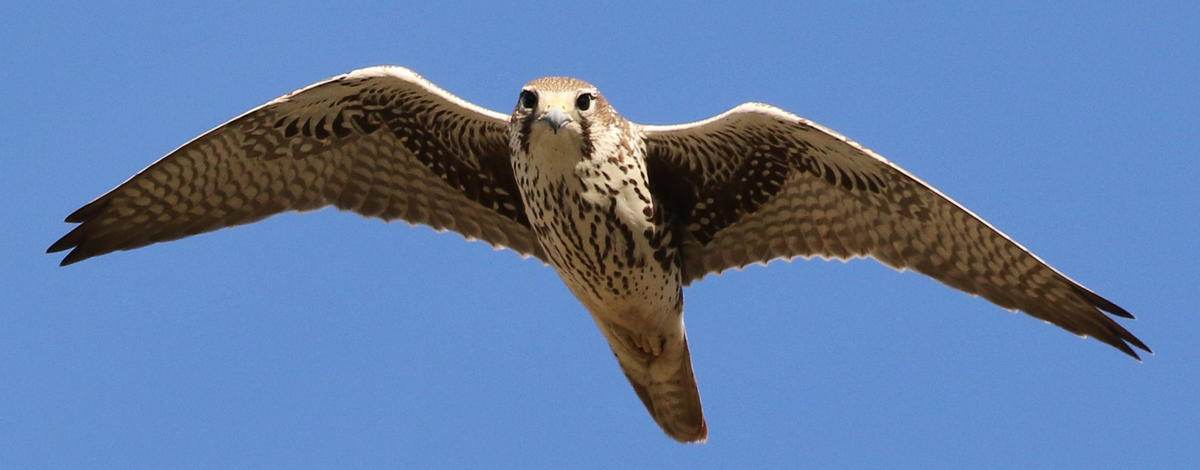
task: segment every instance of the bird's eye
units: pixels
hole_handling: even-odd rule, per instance
[[[531,91],[527,90],[523,90],[520,95],[519,101],[521,108],[532,109],[537,106],[537,95]]]
[[[576,102],[576,108],[580,111],[586,111],[589,109],[594,98],[591,93],[585,93],[578,96]]]

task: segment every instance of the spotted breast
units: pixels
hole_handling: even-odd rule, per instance
[[[617,114],[592,85],[573,79],[552,76],[526,84],[510,122],[510,141],[514,174],[531,226],[548,261],[591,314],[608,341],[631,384],[651,414],[669,435],[684,442],[705,439],[706,429],[688,349],[682,315],[682,271],[661,211],[657,211],[649,187],[640,130]]]

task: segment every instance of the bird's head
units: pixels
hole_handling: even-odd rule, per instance
[[[584,81],[567,77],[546,77],[529,82],[522,89],[510,120],[514,132],[526,145],[529,140],[577,141],[585,145],[600,128],[620,118],[594,86]]]

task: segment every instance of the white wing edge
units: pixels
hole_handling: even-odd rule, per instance
[[[493,119],[506,124],[510,116],[487,109],[469,102],[439,87],[408,68],[392,65],[382,65],[362,68],[310,84],[262,104],[231,118],[185,142],[139,170],[120,183],[96,197],[82,207],[87,207],[146,171],[167,157],[174,154],[184,147],[231,123],[271,105],[288,101],[301,93],[330,83],[349,78],[393,77],[418,86],[451,103],[470,111],[478,113],[483,117]]]
[[[303,87],[243,114],[247,114],[267,105],[286,100],[297,94],[328,83],[345,79],[352,79],[382,77],[391,77],[420,86],[435,95],[453,104],[492,119],[507,123],[510,116],[477,105],[467,101],[445,90],[406,67],[393,65],[380,65],[362,68]]]
[[[1025,252],[1053,272],[1082,289],[1098,296],[1095,292],[1066,275],[981,217],[924,181],[866,147],[829,128],[772,105],[759,102],[746,102],[718,115],[702,120],[686,123],[670,125],[640,125],[648,137],[656,133],[668,133],[676,131],[690,131],[725,119],[743,113],[763,115],[786,123],[803,125],[818,130],[842,142],[911,179],[915,182],[971,216]],[[797,257],[781,256],[767,262],[783,258],[789,261]]]

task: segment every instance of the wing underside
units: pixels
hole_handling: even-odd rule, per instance
[[[1020,310],[1078,334],[1097,338],[1136,358],[1131,345],[1149,352],[1147,346],[1103,312],[1132,319],[1128,312],[1070,279],[965,208],[902,169],[860,145],[814,123],[766,105],[748,103],[707,121],[675,126],[645,126],[651,184],[657,198],[673,212],[676,235],[683,239],[682,260],[687,281],[732,268],[779,259],[817,256],[831,258],[873,257],[895,268],[916,270],[955,288],[982,297],[1005,308]]]
[[[459,99],[400,66],[363,69],[306,87],[248,112],[183,145],[122,184],[71,214],[66,221],[80,224],[50,247],[49,252],[71,250],[63,261],[64,265],[117,250],[126,250],[222,228],[253,222],[280,212],[311,210],[329,205],[384,220],[400,219],[455,232],[527,255],[540,256],[540,249],[531,231],[510,169],[505,117]]]

